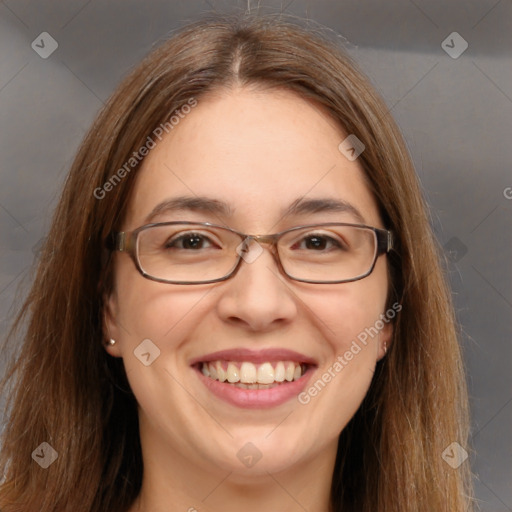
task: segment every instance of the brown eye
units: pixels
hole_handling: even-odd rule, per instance
[[[327,244],[327,239],[326,241],[325,237],[312,236],[305,239],[305,247],[308,249],[318,249],[323,250],[325,249]]]
[[[212,245],[209,239],[202,235],[195,233],[188,233],[176,237],[166,242],[165,248],[173,249],[177,249],[196,250],[203,249]]]
[[[317,235],[309,235],[303,238],[294,245],[292,249],[303,249],[315,251],[323,251],[335,249],[344,249],[344,246],[337,240],[329,236]]]

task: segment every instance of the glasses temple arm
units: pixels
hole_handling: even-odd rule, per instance
[[[378,253],[386,253],[391,251],[394,247],[394,237],[392,231],[379,229],[377,231],[376,229]]]

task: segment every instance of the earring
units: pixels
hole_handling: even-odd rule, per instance
[[[384,342],[384,355],[386,355],[387,351],[387,342]]]
[[[110,339],[107,343],[108,345],[112,346],[117,342],[113,339]]]

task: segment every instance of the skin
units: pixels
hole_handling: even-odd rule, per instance
[[[323,512],[327,510],[338,436],[360,405],[370,385],[376,363],[384,354],[384,344],[390,342],[392,326],[388,323],[306,406],[294,399],[271,409],[243,410],[213,397],[188,364],[190,360],[213,351],[236,348],[286,348],[314,357],[319,364],[307,386],[315,382],[347,350],[360,332],[373,325],[385,309],[388,285],[386,256],[380,256],[371,275],[357,282],[338,284],[308,284],[292,281],[281,274],[267,248],[252,264],[244,263],[235,277],[221,283],[189,286],[158,283],[142,277],[127,254],[115,254],[115,288],[105,312],[105,330],[117,343],[106,348],[111,356],[123,358],[129,381],[138,402],[144,469],[143,491],[130,511],[206,511],[217,512],[273,510]],[[367,225],[384,228],[358,161],[350,162],[337,148],[346,136],[321,108],[288,91],[259,91],[238,88],[201,98],[195,108],[145,157],[123,227],[129,231],[146,223],[146,216],[163,200],[180,196],[204,196],[225,202],[232,208],[230,217],[203,212],[183,211],[158,215],[153,221],[186,220],[221,223],[248,234],[274,233],[298,225],[319,222],[359,222],[350,213],[326,212],[283,218],[281,211],[300,198],[333,198],[348,201],[361,212]],[[144,366],[132,352],[147,337],[160,349],[160,356],[149,366]],[[248,442],[252,442],[263,456],[249,469],[235,455]]]

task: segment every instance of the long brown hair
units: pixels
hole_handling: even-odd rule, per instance
[[[198,101],[214,89],[248,85],[289,89],[324,106],[347,134],[355,134],[367,147],[359,157],[387,228],[396,233],[395,250],[388,262],[392,279],[387,305],[399,301],[403,308],[395,322],[391,349],[378,365],[371,387],[359,410],[341,434],[332,486],[332,511],[357,512],[465,512],[471,508],[470,474],[467,461],[455,470],[442,459],[443,450],[454,441],[466,448],[468,429],[466,389],[452,306],[415,172],[401,136],[384,103],[345,53],[327,36],[302,29],[299,24],[274,17],[208,18],[185,27],[149,55],[122,83],[100,113],[79,150],[68,177],[41,255],[34,284],[8,339],[22,338],[20,350],[5,376],[3,388],[9,398],[0,464],[4,480],[0,487],[0,508],[5,512],[22,510],[87,512],[126,511],[139,493],[142,479],[142,458],[138,431],[137,404],[126,379],[121,360],[109,357],[102,346],[105,337],[102,325],[103,298],[112,290],[112,266],[103,245],[110,232],[120,226],[139,166],[134,166],[99,200],[95,195],[146,141],[149,134],[192,98]],[[41,442],[47,442],[59,453],[56,462],[43,470],[30,456]]]

